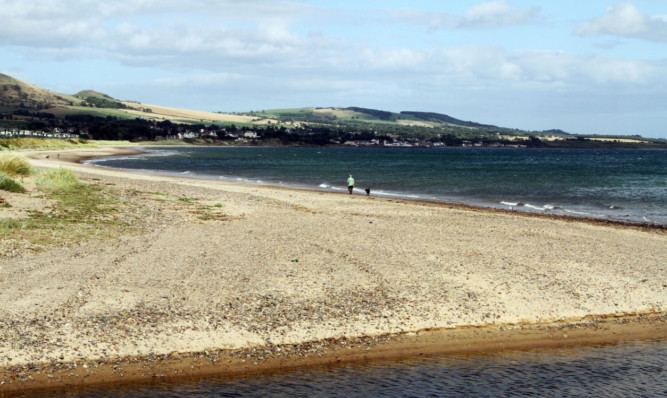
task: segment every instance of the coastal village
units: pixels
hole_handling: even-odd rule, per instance
[[[233,126],[229,128],[224,127],[213,129],[200,128],[196,129],[180,126],[176,131],[164,129],[157,125],[152,125],[151,129],[153,133],[150,137],[138,136],[133,140],[138,141],[199,140],[219,141],[239,145],[263,145],[271,138],[276,139],[275,129],[267,136],[266,129],[237,128]],[[325,142],[320,141],[315,145],[328,146],[372,147],[425,148],[440,148],[449,146],[466,147],[497,147],[524,148],[528,145],[474,140],[458,140],[455,145],[434,139],[414,138],[398,138],[394,139],[386,136],[380,138],[360,139],[361,136],[367,137],[369,133],[353,132],[345,135],[331,137]],[[89,133],[87,128],[81,129],[75,127],[63,128],[55,127],[51,129],[34,130],[2,128],[0,132],[0,138],[38,138],[61,139],[81,139],[96,138]],[[313,137],[319,133],[306,129],[281,129],[279,136],[284,137],[291,137],[287,142],[298,143],[305,137]]]

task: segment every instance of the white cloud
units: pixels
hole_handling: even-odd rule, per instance
[[[456,14],[429,10],[403,9],[394,11],[327,9],[310,6],[306,1],[268,0],[117,0],[111,3],[91,0],[3,0],[0,9],[0,55],[10,53],[4,59],[10,69],[22,64],[45,76],[51,68],[75,81],[86,74],[93,85],[116,84],[123,89],[114,96],[167,105],[214,110],[237,110],[291,106],[364,106],[392,110],[432,110],[489,123],[502,123],[495,119],[478,120],[475,109],[501,107],[507,115],[522,107],[535,110],[543,105],[545,113],[557,105],[576,113],[587,107],[583,98],[605,111],[613,108],[609,103],[622,104],[625,109],[665,106],[667,87],[667,62],[576,54],[571,52],[533,49],[535,41],[511,43],[523,51],[510,51],[502,46],[462,45],[499,33],[480,30],[527,24],[543,29],[541,9],[515,6],[512,1],[488,1]],[[643,14],[630,4],[612,7],[601,17],[579,25],[578,35],[614,34],[605,45],[614,47],[621,36],[663,41],[667,18]],[[420,26],[424,31],[448,30],[440,35],[420,35],[402,25]],[[488,39],[493,43],[521,38],[506,30],[502,40]]]
[[[466,12],[466,18],[462,19],[459,25],[462,28],[491,28],[503,26],[508,26],[532,23],[539,21],[540,8],[534,7],[525,9],[513,8],[505,1],[491,1],[469,8]]]
[[[585,36],[608,34],[623,37],[640,39],[659,42],[667,42],[667,18],[664,16],[651,16],[642,12],[630,3],[626,3],[613,6],[607,9],[603,15],[597,18],[581,23],[575,30],[576,35]]]
[[[390,22],[425,26],[430,32],[441,29],[445,30],[468,29],[493,29],[499,27],[532,24],[541,21],[540,8],[532,7],[524,9],[513,7],[503,0],[487,2],[468,8],[464,16],[448,13],[406,8],[394,11],[387,11]]]

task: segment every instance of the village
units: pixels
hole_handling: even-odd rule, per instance
[[[378,136],[378,138],[368,138],[369,132],[362,132],[338,133],[330,131],[321,132],[316,129],[259,128],[255,129],[246,127],[237,128],[233,125],[229,127],[222,127],[214,126],[193,128],[185,125],[170,125],[168,129],[153,122],[149,127],[150,134],[142,135],[118,137],[117,140],[126,140],[139,142],[152,141],[160,142],[172,141],[204,140],[213,145],[218,140],[220,144],[247,145],[301,145],[326,146],[418,148],[467,147],[501,147],[524,148],[528,145],[470,140],[459,140],[450,138],[450,142],[441,141],[432,138],[400,137]],[[0,138],[25,138],[114,140],[114,137],[97,134],[83,126],[65,128],[59,127],[48,128],[44,127],[36,130],[0,127]],[[372,135],[379,135],[373,131]]]

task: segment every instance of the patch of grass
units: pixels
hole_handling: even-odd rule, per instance
[[[223,204],[219,203],[215,204],[214,206],[218,208],[222,208],[223,206]]]
[[[230,220],[230,217],[224,214],[219,214],[206,212],[201,210],[197,212],[194,213],[197,214],[197,219],[207,221],[213,220],[222,221],[226,221]]]
[[[11,218],[0,218],[0,231],[8,231],[20,229],[23,227],[23,223],[19,220]]]
[[[87,140],[79,139],[57,139],[35,138],[2,138],[0,141],[0,150],[35,149],[41,149],[52,150],[73,148],[90,147],[95,146],[90,144]]]
[[[0,190],[17,193],[25,193],[26,189],[18,182],[8,176],[4,174],[0,173]]]
[[[29,176],[31,173],[31,169],[30,164],[27,158],[23,155],[18,153],[12,152],[2,152],[0,155],[0,172],[5,174],[9,176]]]
[[[71,170],[62,168],[54,169],[45,170],[38,174],[35,183],[39,190],[47,193],[51,193],[61,191],[66,191],[84,184],[79,181]]]
[[[189,203],[193,202],[198,200],[198,198],[183,197],[184,198],[179,198],[178,201]]]
[[[0,237],[10,239],[26,240],[38,245],[63,244],[94,239],[106,239],[115,237],[127,232],[136,219],[140,216],[136,210],[129,210],[126,203],[120,201],[118,193],[100,184],[86,184],[79,181],[69,169],[55,169],[42,172],[35,178],[38,189],[45,193],[45,197],[55,202],[47,211],[32,211],[27,218],[17,220],[7,219],[0,221]]]

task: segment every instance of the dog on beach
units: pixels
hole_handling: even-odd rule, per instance
[[[371,191],[370,187],[369,187],[365,189],[365,191],[368,197],[370,195],[370,191]]]

